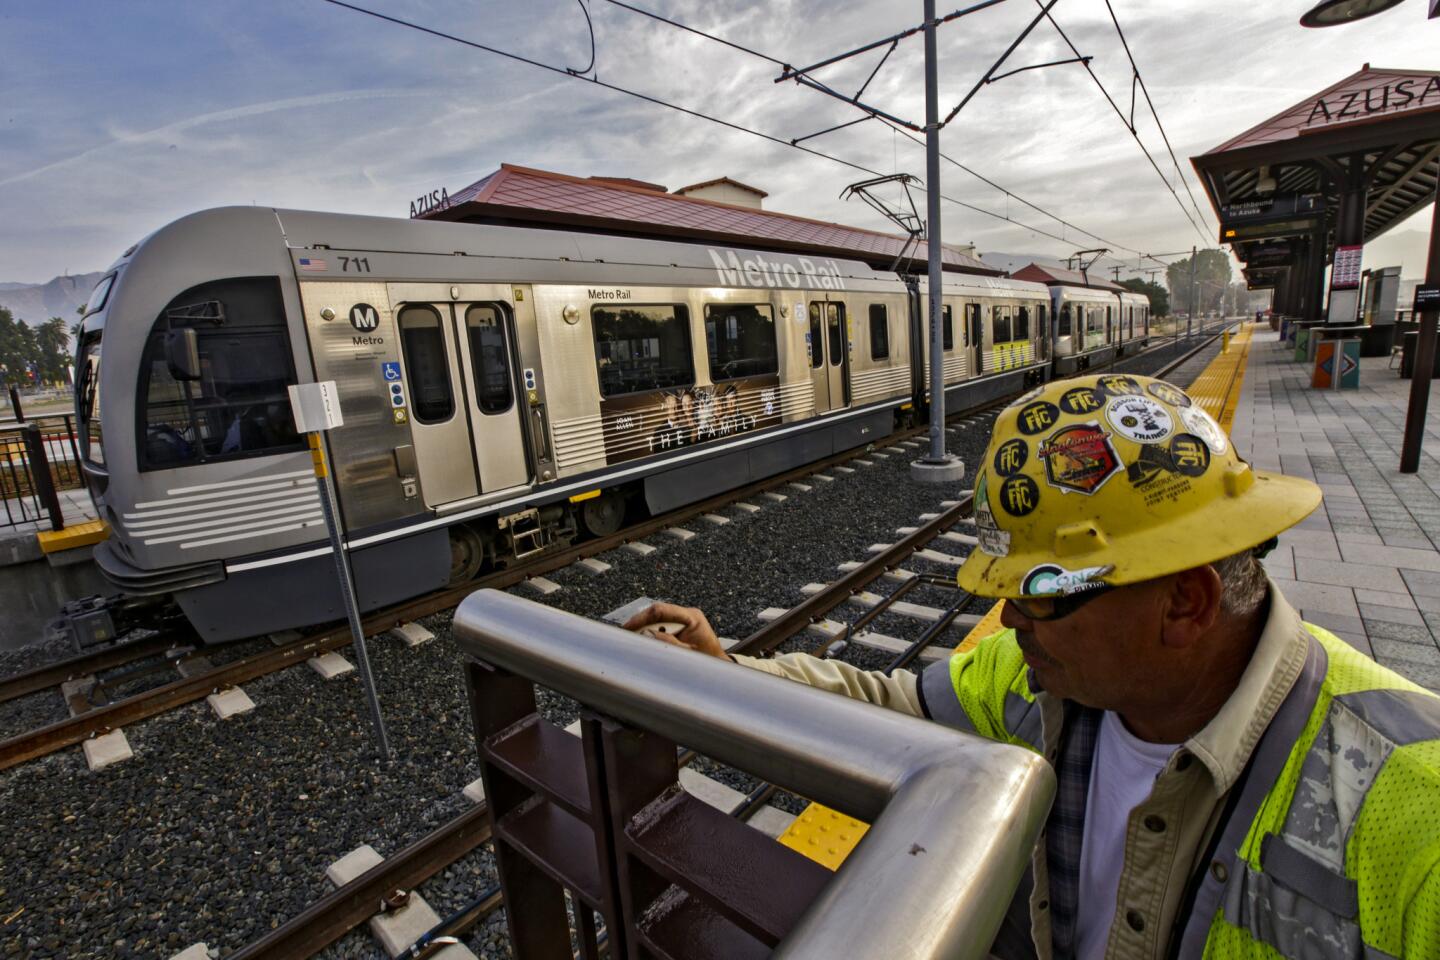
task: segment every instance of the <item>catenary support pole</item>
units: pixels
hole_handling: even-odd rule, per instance
[[[1435,346],[1440,309],[1430,308],[1421,314],[1407,415],[1402,447],[1400,473],[1414,473],[1418,471],[1435,356]],[[1429,286],[1440,285],[1440,179],[1437,179],[1435,199],[1432,209],[1432,221],[1425,284]]]
[[[1192,245],[1191,273],[1189,293],[1190,307],[1187,317],[1187,340],[1192,334],[1195,316],[1197,310],[1198,302],[1196,283],[1196,275],[1198,252],[1196,247]]]
[[[963,463],[945,451],[945,389],[942,327],[941,323],[942,305],[941,190],[940,177],[937,58],[935,0],[924,0],[925,87],[926,95],[926,176],[927,202],[926,236],[928,257],[928,309],[930,341],[930,455],[911,464],[912,479],[941,483],[961,480],[964,475]]]

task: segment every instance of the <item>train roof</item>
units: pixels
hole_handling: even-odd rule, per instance
[[[966,295],[982,297],[1013,296],[1031,296],[1041,299],[1048,299],[1048,289],[1044,284],[1002,277],[983,277],[952,274],[943,274],[942,279],[942,287],[946,295]],[[926,278],[920,277],[922,289],[926,287]]]

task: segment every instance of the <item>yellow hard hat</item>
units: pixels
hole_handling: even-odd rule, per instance
[[[1238,456],[1220,425],[1181,389],[1152,377],[1113,374],[1057,380],[1026,395],[998,414],[990,443],[976,476],[974,508],[979,544],[957,573],[959,587],[978,596],[1010,598],[1065,595],[1104,585],[1117,586],[1145,581],[1215,561],[1263,543],[1303,519],[1320,504],[1321,490],[1308,480],[1254,470]]]

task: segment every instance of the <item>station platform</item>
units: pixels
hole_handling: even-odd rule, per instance
[[[1292,351],[1269,329],[1247,323],[1241,387],[1229,429],[1237,451],[1255,467],[1314,480],[1323,489],[1324,501],[1314,514],[1280,537],[1280,547],[1264,561],[1271,575],[1306,620],[1329,629],[1388,668],[1429,689],[1440,692],[1440,455],[1440,400],[1433,386],[1419,472],[1405,476],[1398,468],[1411,382],[1400,378],[1385,357],[1362,359],[1359,389],[1333,390],[1311,388],[1311,365],[1294,361]]]

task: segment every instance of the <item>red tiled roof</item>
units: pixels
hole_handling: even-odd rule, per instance
[[[1101,277],[1091,276],[1075,271],[1032,263],[1011,275],[1012,279],[1052,284],[1058,284],[1087,287],[1104,290],[1121,291],[1126,289]]]
[[[682,195],[690,191],[721,184],[727,184],[758,195],[762,198],[769,196],[767,192],[732,179],[728,177],[717,178],[678,188],[673,192]]]
[[[586,179],[505,164],[498,171],[450,195],[448,206],[423,213],[421,217],[460,221],[502,219],[551,226],[599,227],[634,234],[673,237],[782,251],[805,252],[860,259],[877,266],[887,266],[906,248],[906,238],[854,227],[634,187],[611,180]],[[997,276],[1001,271],[942,244],[942,262],[946,269]],[[910,258],[923,264],[927,250],[923,241],[910,251]]]
[[[1336,128],[1418,110],[1440,110],[1440,72],[1432,71],[1377,69],[1365,64],[1360,70],[1211,150],[1206,155],[1217,154],[1248,147],[1277,142]]]

